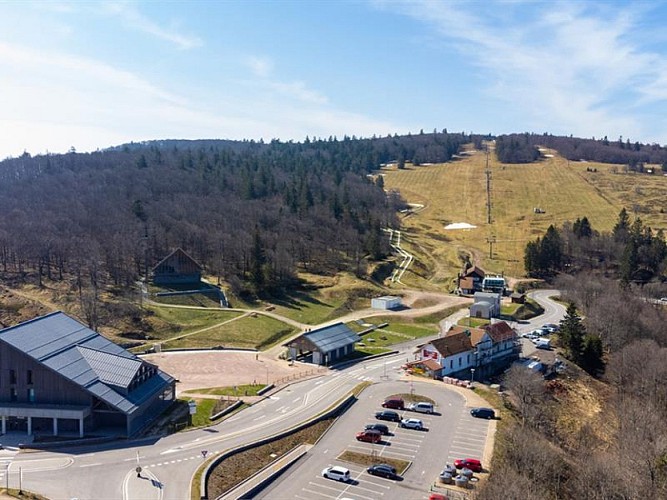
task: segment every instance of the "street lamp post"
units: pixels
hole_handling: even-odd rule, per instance
[[[475,368],[471,368],[471,386],[474,382],[474,378]]]

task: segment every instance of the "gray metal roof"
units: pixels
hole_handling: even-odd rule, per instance
[[[303,336],[312,342],[320,352],[327,353],[335,350],[339,348],[347,346],[361,340],[360,336],[342,323],[338,323],[333,325],[321,328],[304,334]]]
[[[115,354],[111,354],[101,351],[79,346],[77,350],[81,353],[92,369],[97,375],[101,381],[119,387],[127,388],[142,365],[142,360],[136,359],[125,358]]]
[[[55,312],[0,331],[0,342],[4,342],[84,389],[114,407],[126,413],[131,413],[149,396],[163,389],[173,381],[172,377],[158,370],[157,374],[140,384],[127,395],[118,392],[114,387],[127,388],[137,372],[144,362],[138,357],[61,312]]]

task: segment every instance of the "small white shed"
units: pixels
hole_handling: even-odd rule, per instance
[[[371,299],[371,306],[373,309],[390,310],[396,309],[402,307],[402,302],[400,297],[392,296],[384,296],[380,297]]]

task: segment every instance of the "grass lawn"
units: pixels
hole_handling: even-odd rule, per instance
[[[192,417],[192,426],[195,427],[207,426],[211,423],[209,419],[212,414],[212,411],[215,406],[217,402],[215,399],[194,399],[197,405],[196,408],[196,413]]]
[[[376,324],[388,323],[387,326],[365,335],[364,338],[380,334],[389,335],[396,337],[403,337],[404,340],[408,340],[437,334],[439,330],[437,324],[418,324],[403,322],[396,322],[395,317],[374,317],[363,320],[371,324]],[[348,324],[353,330],[358,331],[365,329],[353,323]]]
[[[256,317],[248,316],[221,326],[204,331],[181,339],[165,342],[162,347],[166,349],[183,348],[209,348],[218,346],[266,349],[277,343],[296,332],[295,328],[269,317],[258,315]]]
[[[334,319],[348,312],[370,306],[370,299],[380,293],[379,289],[365,281],[359,279],[348,273],[340,273],[333,277],[316,276],[303,273],[299,275],[305,280],[304,289],[295,291],[280,298],[271,298],[271,304],[275,307],[274,312],[303,323],[313,325]]]
[[[568,161],[553,151],[547,151],[555,156],[529,164],[500,164],[493,153],[488,156],[491,173],[491,224],[487,223],[486,198],[486,153],[478,151],[464,158],[444,164],[417,167],[409,166],[402,170],[392,167],[382,169],[386,189],[398,189],[407,202],[424,204],[425,208],[414,215],[402,219],[402,246],[416,257],[416,262],[405,274],[402,280],[406,286],[425,288],[450,288],[462,263],[461,256],[465,255],[486,271],[517,277],[524,276],[523,255],[527,242],[543,235],[550,224],[558,225],[586,216],[596,231],[611,231],[620,210],[625,207],[630,211],[636,208],[643,221],[654,229],[667,229],[667,213],[661,210],[667,191],[667,185],[662,175],[622,174],[622,167],[589,162]],[[466,222],[478,227],[470,230],[445,230],[443,226],[454,222]],[[489,238],[494,238],[493,255],[489,256]],[[543,208],[545,214],[534,214],[534,207]],[[589,172],[592,166],[597,172]]]
[[[152,321],[156,328],[151,333],[152,339],[166,339],[179,334],[184,334],[212,326],[237,317],[243,313],[223,310],[209,310],[158,307],[153,306],[147,307],[154,315],[158,321]]]
[[[225,387],[205,388],[188,390],[183,392],[183,394],[193,393],[200,394],[206,394],[222,396],[256,396],[258,391],[267,386],[261,384],[245,384],[232,387]]]
[[[480,318],[476,318],[466,317],[459,320],[458,325],[467,327],[476,328],[483,327],[489,324],[491,320]]]
[[[373,465],[382,463],[390,465],[394,467],[399,475],[402,475],[411,463],[409,461],[381,456],[373,456],[369,454],[362,453],[346,450],[336,458],[339,460],[357,464],[366,467]]]

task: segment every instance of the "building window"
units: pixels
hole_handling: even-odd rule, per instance
[[[459,367],[461,367],[462,363],[462,359],[460,356],[458,360],[459,362]]]
[[[10,369],[10,384],[16,384],[16,372],[14,369]]]
[[[17,401],[17,389],[15,388],[11,388],[10,391],[10,401]]]
[[[27,391],[27,396],[28,400],[30,403],[34,403],[35,401],[35,392],[34,388],[29,388]]]
[[[33,385],[33,374],[32,370],[27,370],[27,384],[31,385],[32,383]]]
[[[450,369],[453,369],[453,360],[450,360]]]
[[[470,364],[470,354],[468,354],[467,357],[467,364]]]

